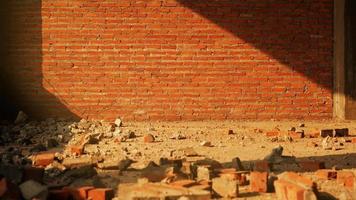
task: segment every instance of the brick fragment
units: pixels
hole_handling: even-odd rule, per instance
[[[146,143],[153,143],[155,140],[154,136],[151,134],[147,134],[143,136],[143,141]]]
[[[268,137],[278,137],[282,134],[278,131],[268,131],[270,132],[266,132],[265,135]]]
[[[69,148],[70,152],[73,154],[78,155],[82,155],[84,151],[84,145],[71,145]]]
[[[266,172],[255,172],[255,171],[250,173],[250,191],[255,192],[267,192],[268,186],[268,173]]]
[[[110,188],[101,188],[99,189],[93,189],[88,191],[88,199],[95,200],[111,200],[114,196],[114,191]]]
[[[93,189],[95,188],[91,186],[83,186],[85,187],[76,188],[68,187],[64,187],[63,190],[65,190],[69,191],[69,194],[70,192],[72,198],[74,199],[72,200],[86,200],[88,197],[88,192]]]
[[[310,179],[299,175],[299,174],[292,172],[286,172],[278,176],[279,180],[278,180],[274,182],[274,186],[276,191],[277,199],[280,200],[317,200],[317,198],[315,194],[316,188],[316,184]]]
[[[44,167],[50,164],[54,161],[55,155],[55,153],[53,152],[43,152],[45,153],[41,153],[33,156],[33,160],[32,158],[33,164],[35,166],[40,166]]]
[[[317,200],[316,196],[313,191],[302,187],[284,180],[278,180],[274,182],[274,186],[276,191],[277,199],[280,200]]]
[[[347,188],[351,190],[353,190],[353,189],[355,185],[355,176],[353,172],[351,171],[338,171],[337,174],[337,183],[342,185]]]

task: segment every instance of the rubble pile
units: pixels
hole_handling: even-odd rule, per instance
[[[292,155],[284,155],[285,150],[284,146],[302,139],[314,138],[320,141],[313,146],[325,151],[337,151],[345,147],[349,143],[356,143],[355,138],[349,137],[349,129],[322,129],[317,134],[303,131],[304,123],[297,129],[293,127],[285,131],[276,128],[271,131],[264,131],[260,129],[255,129],[255,134],[263,135],[270,140],[270,144],[280,143],[262,158],[245,161],[236,156],[228,162],[220,162],[200,153],[195,149],[204,148],[225,148],[221,142],[195,139],[179,131],[167,136],[159,136],[156,129],[150,127],[143,132],[128,129],[119,118],[112,123],[101,121],[88,121],[83,119],[77,123],[58,119],[49,119],[40,122],[29,121],[25,113],[21,112],[14,124],[4,124],[0,126],[1,161],[0,168],[0,199],[9,199],[43,200],[50,199],[100,200],[109,199],[183,199],[195,200],[248,197],[261,196],[261,199],[269,198],[281,200],[312,200],[328,198],[323,188],[330,184],[339,191],[335,198],[346,200],[356,199],[355,193],[356,189],[355,176],[353,170],[343,170],[336,167],[327,169],[325,162],[321,161],[300,159]],[[164,140],[168,140],[176,142],[196,141],[196,146],[180,148],[164,153],[157,152],[161,155],[157,161],[144,152],[157,145],[161,145]],[[244,146],[256,140],[245,135],[239,136],[235,130],[226,130],[226,136],[244,142]],[[142,146],[141,150],[132,147],[137,144]],[[140,165],[147,159],[151,159],[144,166]],[[204,135],[200,130],[197,134]]]

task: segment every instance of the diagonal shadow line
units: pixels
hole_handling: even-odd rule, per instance
[[[252,45],[290,68],[306,77],[313,82],[326,89],[332,92],[333,48],[333,0],[321,2],[314,0],[307,1],[303,0],[282,0],[269,1],[265,0],[261,1],[251,0],[198,0],[194,1],[186,0],[176,0],[182,5],[188,8],[214,23],[249,44]]]

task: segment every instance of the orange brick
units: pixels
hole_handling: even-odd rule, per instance
[[[268,172],[251,172],[250,175],[250,191],[255,192],[267,192]]]
[[[346,187],[347,188],[352,190],[354,188],[355,176],[353,172],[351,171],[338,171],[337,174],[337,183],[342,185]]]
[[[54,161],[55,155],[55,153],[51,152],[46,152],[38,154],[33,157],[33,165],[36,166],[42,166],[42,167],[46,166],[50,164]]]
[[[99,189],[95,189],[89,190],[88,195],[88,199],[95,200],[111,200],[114,196],[114,191],[112,189],[106,188],[101,188]]]

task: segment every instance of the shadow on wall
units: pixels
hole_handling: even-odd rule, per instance
[[[43,118],[38,110],[52,112],[47,115],[56,116],[64,116],[77,119],[78,117],[68,110],[65,104],[44,89],[42,85],[43,80],[42,71],[42,30],[41,7],[41,0],[33,0],[29,1],[0,1],[0,40],[1,44],[0,55],[0,104],[0,119],[13,120],[20,109],[30,114],[30,117],[41,119]],[[46,109],[55,107],[57,109]]]
[[[326,89],[332,91],[333,75],[332,77],[333,49],[333,5],[332,1],[309,0],[266,0],[262,1],[256,0],[176,0],[182,5],[190,9],[241,39],[272,57],[279,62],[287,66],[293,70],[303,75],[313,82]],[[252,54],[250,59],[254,59]]]

